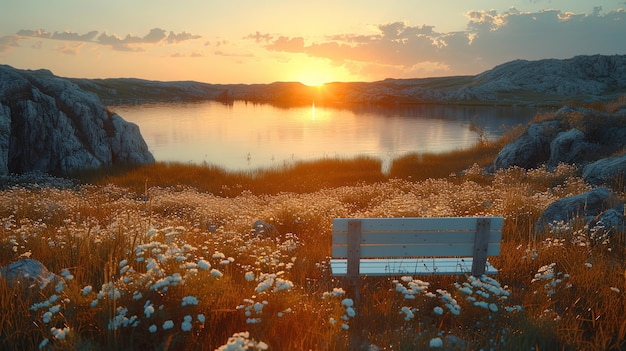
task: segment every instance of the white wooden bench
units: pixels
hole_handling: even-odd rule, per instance
[[[480,276],[484,274],[495,274],[499,272],[487,261],[487,257],[499,255],[502,236],[503,217],[447,217],[445,218],[363,218],[359,219],[337,218],[333,219],[331,271],[333,275],[347,277],[350,285],[355,291],[355,303],[360,306],[360,290],[359,285],[361,276],[447,275],[470,274],[474,276]],[[357,349],[361,344],[362,330],[358,312],[350,327],[350,345]]]
[[[331,269],[334,276],[344,276],[354,281],[361,276],[379,276],[465,274],[480,276],[484,274],[495,274],[499,272],[487,260],[487,256],[498,256],[500,252],[500,244],[502,236],[503,217],[447,217],[445,218],[363,218],[359,219],[335,218],[333,223]]]

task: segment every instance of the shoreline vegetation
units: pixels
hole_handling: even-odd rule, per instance
[[[59,278],[41,289],[0,279],[0,349],[87,350],[125,350],[148,349],[175,350],[342,350],[352,347],[373,350],[455,349],[534,350],[555,349],[616,350],[626,348],[626,266],[624,233],[600,236],[610,228],[585,228],[581,221],[554,224],[543,234],[534,233],[542,211],[555,200],[590,190],[575,166],[562,164],[552,170],[545,167],[527,170],[515,167],[489,174],[482,172],[504,145],[524,131],[521,125],[495,141],[483,141],[472,148],[439,155],[411,155],[395,160],[388,174],[382,174],[379,160],[364,158],[300,163],[287,168],[232,174],[214,166],[158,163],[142,167],[75,174],[79,184],[68,187],[13,185],[0,190],[0,267],[26,257],[40,261]],[[499,275],[477,279],[466,276],[436,276],[368,278],[361,281],[362,303],[356,307],[344,281],[330,274],[331,223],[334,217],[398,217],[491,216],[505,217],[501,255],[489,261],[500,270]],[[614,182],[612,190],[620,200],[626,199],[623,182]],[[350,345],[350,333],[362,332],[363,345]],[[261,228],[252,226],[258,219],[268,224]],[[362,330],[354,330],[356,314]]]

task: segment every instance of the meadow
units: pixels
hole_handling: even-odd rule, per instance
[[[511,168],[487,175],[480,172],[507,140],[493,142],[481,142],[474,148],[442,155],[411,155],[395,161],[389,174],[380,173],[380,161],[364,158],[352,160],[331,159],[252,173],[228,173],[216,167],[159,163],[139,168],[78,175],[81,181],[70,188],[21,184],[0,190],[0,266],[4,266],[23,257],[37,259],[61,278],[40,289],[11,284],[0,278],[0,349],[85,350],[341,350],[355,348],[374,350],[411,350],[443,347],[454,350],[604,350],[626,348],[626,269],[624,233],[598,239],[605,228],[587,228],[580,222],[556,224],[539,236],[534,225],[544,209],[554,200],[590,190],[574,166],[560,165],[556,170]],[[478,216],[504,216],[502,255],[490,260],[500,274],[479,279],[466,276],[364,278],[361,283],[362,302],[357,307],[345,281],[330,275],[331,222],[334,217],[405,217]],[[276,229],[261,232],[252,224],[261,219]],[[362,345],[350,344],[351,335],[359,335]],[[618,198],[624,199],[623,189],[615,189]]]

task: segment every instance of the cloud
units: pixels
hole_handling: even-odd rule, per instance
[[[170,32],[167,38],[167,42],[170,43],[177,43],[182,42],[188,40],[198,39],[202,37],[198,35],[194,35],[186,32],[182,32],[177,34],[171,31]]]
[[[87,42],[92,41],[94,37],[98,34],[98,31],[91,31],[85,34],[81,35],[80,34],[68,31],[51,33],[41,29],[36,30],[20,30],[15,34],[19,36],[39,38],[57,40],[74,41],[78,41]]]
[[[264,47],[267,49],[273,51],[291,52],[294,53],[303,52],[304,48],[305,48],[304,43],[304,37],[299,37],[289,38],[284,36],[280,36],[280,37],[276,39]]]
[[[191,34],[186,32],[176,33],[172,31],[168,32],[160,28],[153,28],[144,36],[136,36],[129,34],[123,37],[105,32],[91,31],[85,34],[81,34],[69,31],[51,33],[41,29],[32,30],[26,29],[21,30],[16,33],[16,37],[36,38],[52,40],[70,41],[74,41],[86,43],[93,43],[110,46],[112,49],[120,51],[143,51],[140,45],[165,43],[170,44],[176,44],[184,41],[202,38],[201,36]],[[3,45],[0,41],[0,51]]]
[[[527,13],[511,12],[489,17],[470,17],[469,27],[475,36],[470,45],[466,47],[474,57],[491,52],[493,57],[489,58],[483,57],[486,63],[508,60],[515,58],[537,59],[544,58],[565,58],[583,54],[624,54],[623,35],[626,31],[626,11],[622,10],[614,11],[602,16],[596,9],[592,14],[577,14],[552,10],[548,10],[535,13]]]
[[[410,74],[429,75],[475,74],[499,64],[515,59],[567,58],[583,54],[626,54],[626,49],[623,45],[623,35],[626,31],[626,10],[619,10],[603,13],[601,8],[597,7],[589,14],[547,10],[536,12],[521,12],[513,8],[503,12],[492,10],[466,12],[467,23],[465,30],[456,32],[437,32],[432,25],[410,25],[404,21],[381,24],[375,27],[376,33],[371,35],[349,34],[333,34],[316,41],[299,36],[290,37],[282,36],[274,37],[259,31],[244,38],[252,40],[267,50],[290,53],[298,53],[329,60],[336,65],[342,65],[355,74],[366,74],[378,80],[383,72],[400,73],[404,77],[411,77]]]
[[[254,39],[257,44],[262,43],[269,43],[273,38],[269,33],[262,34],[258,31],[254,34],[250,34],[244,37],[243,39]]]
[[[135,44],[139,43],[139,39],[129,35],[125,38],[122,38],[115,35],[109,35],[105,32],[98,36],[97,41],[99,44],[108,45],[115,50],[122,51],[142,51],[142,49],[137,47],[132,47],[128,44]]]

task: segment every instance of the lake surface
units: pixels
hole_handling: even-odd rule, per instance
[[[116,112],[126,120],[138,124],[142,134],[157,161],[169,161],[201,164],[205,163],[217,165],[229,170],[249,170],[287,165],[297,161],[301,161],[340,157],[349,158],[364,155],[380,159],[383,163],[383,170],[387,169],[393,159],[408,153],[439,153],[466,148],[478,143],[478,134],[469,129],[471,121],[483,128],[489,138],[497,138],[506,128],[519,124],[525,124],[535,116],[537,109],[517,107],[455,106],[445,105],[416,105],[392,107],[362,106],[350,109],[342,109],[314,106],[290,108],[281,108],[266,104],[255,104],[243,102],[228,104],[212,101],[196,103],[167,103],[136,105],[110,106],[110,110]]]

